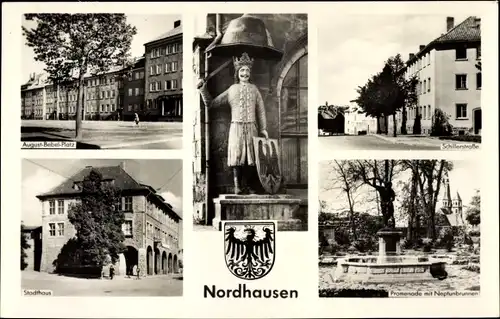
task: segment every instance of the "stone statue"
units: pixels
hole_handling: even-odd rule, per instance
[[[207,107],[215,107],[227,105],[231,108],[231,122],[229,130],[227,157],[227,165],[232,168],[234,177],[234,194],[247,193],[255,193],[255,189],[252,189],[249,184],[255,183],[257,176],[256,167],[255,152],[253,144],[253,137],[261,135],[267,139],[268,135],[266,127],[266,114],[263,99],[260,92],[256,86],[250,82],[251,71],[254,60],[249,57],[247,53],[243,53],[241,58],[233,57],[233,61],[235,70],[235,83],[213,100],[206,87],[206,81],[201,80],[198,86],[202,99]]]
[[[384,186],[380,186],[376,185],[375,177],[373,184],[380,196],[381,205],[383,218],[384,218],[384,225],[393,228],[395,227],[394,212],[394,205],[393,203],[395,199],[395,193],[392,187],[392,182],[387,182]]]

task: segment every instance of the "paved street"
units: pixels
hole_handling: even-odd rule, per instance
[[[40,272],[30,271],[24,271],[21,273],[22,279],[22,289],[51,290],[54,296],[182,296],[183,292],[183,280],[181,275],[163,275],[143,278],[139,280],[130,278],[120,277],[116,277],[112,280],[106,279],[88,279],[68,277]]]
[[[138,127],[132,122],[106,121],[83,121],[82,126],[82,139],[78,141],[77,148],[90,149],[182,149],[182,123],[178,122],[141,122]],[[74,135],[75,121],[61,121],[23,120],[21,130],[21,141],[74,141]]]
[[[342,150],[340,151],[349,150],[440,150],[440,144],[430,145],[432,144],[411,145],[403,143],[394,143],[390,141],[387,141],[376,136],[371,135],[351,136],[344,135],[346,136],[319,136],[319,143],[320,149],[327,151]]]

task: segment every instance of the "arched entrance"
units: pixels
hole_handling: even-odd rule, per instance
[[[177,255],[174,255],[173,264],[173,271],[174,273],[178,273],[178,266]]]
[[[153,273],[153,252],[151,246],[148,246],[147,251],[147,264],[147,273],[148,275],[152,275]]]
[[[172,273],[173,265],[173,260],[171,252],[168,256],[168,272],[166,273]]]
[[[156,249],[154,251],[155,255],[154,261],[155,259],[154,266],[154,274],[159,274],[160,272],[160,255],[161,257],[160,252],[158,248],[154,248]]]
[[[473,110],[473,124],[474,134],[479,135],[481,134],[482,122],[482,115],[481,108],[478,108]]]
[[[163,274],[167,274],[168,269],[167,260],[167,255],[165,251],[164,251],[162,255],[162,272]]]
[[[127,249],[124,254],[125,258],[126,266],[126,275],[128,276],[133,275],[133,270],[134,266],[138,266],[138,250],[135,248],[131,246],[127,246]]]

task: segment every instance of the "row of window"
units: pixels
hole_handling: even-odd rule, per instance
[[[128,96],[137,96],[144,95],[144,89],[142,88],[138,88],[132,89],[134,88],[129,88],[128,91]]]
[[[92,100],[96,99],[100,96],[100,99],[110,98],[114,98],[116,94],[117,93],[113,90],[108,90],[106,91],[100,91],[100,94],[99,94],[96,92],[88,92],[87,96],[87,100]]]
[[[130,81],[135,80],[144,79],[144,71],[137,71],[130,74],[129,73],[128,80]]]
[[[462,47],[458,48],[455,49],[455,59],[458,60],[467,60],[468,58],[468,54],[466,45]],[[478,46],[475,51],[476,51],[476,58],[477,60],[481,59],[481,46]]]
[[[176,90],[178,87],[178,83],[177,79],[173,79],[175,80],[168,80],[164,81],[164,85],[163,89],[166,90]],[[162,89],[162,83],[161,81],[157,81],[149,84],[149,90],[150,92],[154,92],[161,91]]]
[[[102,85],[112,84],[116,82],[115,81],[114,77],[106,78],[108,77],[101,77],[103,78],[99,78],[87,80],[87,85],[88,87],[92,87]]]
[[[143,104],[129,104],[128,107],[128,111],[134,111],[132,110],[136,111],[140,109],[142,110],[143,108]],[[149,106],[148,108],[150,108]],[[156,109],[156,106],[155,107]]]
[[[156,58],[165,55],[172,54],[180,52],[182,52],[182,44],[180,43],[173,43],[175,44],[170,44],[165,47],[157,48],[151,50],[150,58]]]
[[[419,85],[417,87],[417,94],[424,94],[431,91],[431,78],[429,77],[428,79],[423,81],[419,81]]]
[[[456,104],[455,105],[455,119],[467,119],[468,117],[468,105],[465,103],[458,103]],[[424,120],[431,120],[433,115],[433,111],[432,113],[430,104],[425,106],[419,106],[418,109],[418,114],[421,115],[421,119]],[[417,114],[417,110],[416,108],[412,108],[408,110],[408,114],[409,120],[414,120]]]
[[[464,90],[468,89],[468,79],[467,81],[468,75],[466,74],[456,74],[455,77],[455,88],[458,90]],[[480,72],[476,74],[476,89],[481,89],[482,85],[482,73]]]
[[[60,237],[64,236],[65,227],[65,223],[63,222],[59,222],[57,223],[48,223],[49,227],[49,236],[52,237],[58,236]]]
[[[178,61],[172,61],[174,62],[169,62],[165,64],[165,69],[164,73],[175,72],[178,70]],[[151,75],[158,75],[162,74],[163,70],[163,66],[160,64],[156,65],[150,66],[149,73]]]
[[[63,200],[50,200],[49,203],[49,214],[51,215],[55,215],[56,213],[56,206],[57,208],[57,214],[61,215],[65,214],[65,201]],[[124,206],[123,204],[124,211],[132,211],[132,204],[133,202],[132,197],[122,197],[122,200],[120,201],[115,205],[115,210],[119,211],[122,210],[122,201],[123,201]],[[56,205],[57,202],[57,207]]]

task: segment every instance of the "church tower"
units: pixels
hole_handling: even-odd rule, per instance
[[[450,190],[449,177],[447,172],[446,175],[444,177],[442,182],[444,187],[444,192],[442,200],[442,207],[445,208],[449,208],[451,211],[452,207],[451,191]]]
[[[463,212],[463,208],[462,201],[460,195],[457,190],[456,196],[453,198],[452,205],[452,212],[455,217],[457,221],[457,225],[462,225],[464,224],[462,212]]]

